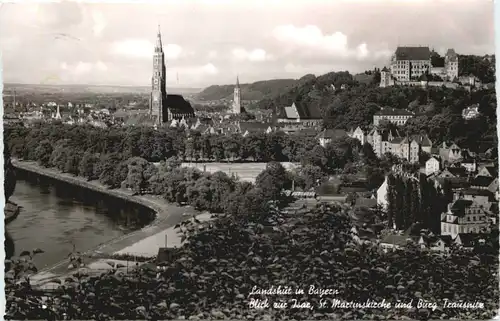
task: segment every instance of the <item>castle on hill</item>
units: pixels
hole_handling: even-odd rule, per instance
[[[381,79],[380,86],[385,87],[392,86],[396,84],[409,84],[413,82],[425,81],[430,80],[425,78],[434,76],[445,82],[451,82],[458,79],[458,56],[453,49],[448,49],[444,57],[440,57],[436,52],[431,51],[429,47],[398,47],[392,57],[389,68],[384,67],[381,72]]]

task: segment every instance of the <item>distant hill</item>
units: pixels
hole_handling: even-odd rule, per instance
[[[58,85],[36,84],[14,84],[4,83],[4,91],[10,91],[15,90],[19,93],[29,92],[32,93],[55,93],[59,92],[64,93],[90,93],[101,94],[124,93],[132,93],[136,94],[149,93],[151,89],[149,86],[125,86],[93,85]],[[167,88],[168,93],[183,94],[197,94],[202,89],[196,88]]]
[[[287,90],[293,86],[298,81],[293,79],[275,79],[271,80],[260,81],[249,84],[240,84],[242,100],[260,100],[266,97],[271,97],[276,95],[283,91]],[[206,88],[197,95],[196,96],[196,100],[201,100],[210,101],[208,100],[232,99],[235,84],[229,85],[214,85]]]
[[[318,76],[311,74],[307,74],[299,79],[289,88],[280,91],[274,95],[266,97],[254,105],[255,109],[266,110],[276,110],[278,114],[284,114],[284,106],[290,106],[293,102],[307,106],[316,105],[311,108],[323,110],[325,99],[335,96],[336,92],[341,91],[341,86],[344,85],[351,87],[359,84],[352,75],[346,71],[342,72],[332,72]],[[335,90],[330,86],[334,85]]]

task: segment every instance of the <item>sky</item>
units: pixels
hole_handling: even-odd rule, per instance
[[[167,87],[203,88],[210,85],[233,84],[238,74],[241,83],[280,78],[298,78],[309,73],[318,75],[333,71],[347,70],[356,73],[386,65],[397,46],[428,46],[443,54],[447,48],[453,48],[460,54],[474,54],[481,55],[494,53],[494,37],[493,0],[165,0],[145,2],[139,1],[125,3],[87,2],[3,3],[0,8],[0,50],[3,63],[3,80],[8,83],[47,84],[78,84],[146,86],[151,84],[153,50],[159,23],[161,30],[167,68]]]

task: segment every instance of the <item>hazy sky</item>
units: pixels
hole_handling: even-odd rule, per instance
[[[69,84],[149,85],[151,81],[153,44],[160,23],[167,65],[167,87],[203,87],[213,84],[234,83],[237,73],[242,83],[274,78],[297,78],[307,73],[321,74],[332,71],[348,70],[354,73],[385,65],[397,45],[427,45],[442,53],[450,46],[460,53],[484,55],[494,53],[493,0],[232,0],[165,0],[132,4],[70,2],[50,3],[4,3],[0,8],[0,50],[2,50],[4,82]]]

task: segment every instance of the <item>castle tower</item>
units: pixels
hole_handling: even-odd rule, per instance
[[[168,120],[168,115],[164,115],[164,106],[166,106],[167,93],[166,90],[166,79],[165,81],[166,71],[165,62],[160,30],[160,26],[158,26],[158,31],[153,58],[153,64],[152,87],[150,101],[150,108],[149,113],[155,124],[161,125]]]
[[[239,78],[237,75],[236,85],[234,89],[233,106],[233,113],[236,114],[240,114],[241,112],[241,91],[239,82]]]
[[[388,68],[384,67],[380,72],[380,77],[381,75],[380,82],[380,87],[386,87],[393,86],[394,84],[391,73]]]

